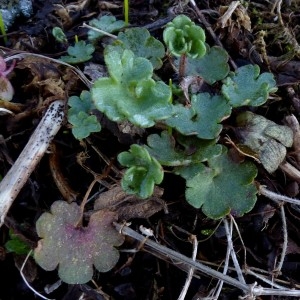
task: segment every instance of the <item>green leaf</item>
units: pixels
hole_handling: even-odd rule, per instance
[[[55,201],[51,207],[51,213],[43,213],[36,223],[37,234],[42,239],[38,242],[38,246],[34,251],[34,257],[36,261],[41,267],[47,271],[53,271],[58,265],[58,273],[60,278],[65,282],[71,284],[82,284],[91,280],[93,275],[93,264],[99,272],[106,272],[113,268],[119,259],[119,255],[118,250],[113,247],[123,244],[124,237],[117,232],[111,224],[118,219],[116,213],[110,211],[102,210],[92,214],[87,227],[76,226],[82,215],[80,207],[75,203],[68,204],[66,201]]]
[[[61,43],[66,43],[68,42],[65,34],[61,28],[59,27],[54,27],[52,30],[52,35],[54,36],[55,40]]]
[[[264,167],[269,173],[273,173],[284,160],[287,152],[285,147],[291,147],[293,143],[293,131],[287,126],[279,125],[261,116],[248,111],[240,113],[237,118],[237,124],[239,128],[235,129],[241,139],[241,142],[257,153],[260,160]]]
[[[72,130],[73,135],[76,139],[81,140],[87,137],[93,132],[97,132],[101,131],[101,126],[98,121],[95,115],[89,115],[84,112],[81,111],[76,115],[69,116],[69,122],[73,125]]]
[[[135,125],[142,127],[150,127],[154,125],[156,121],[166,119],[172,114],[171,95],[170,87],[161,81],[156,82],[152,79],[153,69],[152,64],[145,58],[134,56],[133,52],[125,49],[122,55],[116,51],[105,53],[105,60],[110,77],[100,78],[94,84],[91,90],[93,100],[97,109],[106,114],[109,119],[116,122],[128,120]]]
[[[89,23],[89,25],[96,28],[108,33],[113,33],[117,31],[118,31],[126,26],[125,22],[121,20],[115,20],[117,19],[113,16],[104,15],[97,19],[92,19]],[[105,36],[105,34],[91,29],[88,32],[88,40],[94,43],[96,42],[104,36]]]
[[[183,166],[188,165],[192,163],[205,161],[209,158],[220,154],[221,150],[221,145],[216,145],[216,140],[201,140],[197,138],[191,137],[186,137],[182,136],[177,138],[178,145],[176,145],[175,139],[169,134],[165,131],[163,131],[160,137],[158,134],[154,134],[150,135],[147,139],[148,146],[145,146],[149,153],[158,160],[160,164],[167,166]]]
[[[267,101],[269,94],[277,90],[276,85],[276,81],[271,73],[264,73],[260,75],[260,71],[259,66],[255,65],[247,65],[239,68],[235,73],[231,73],[224,81],[222,88],[222,92],[224,96],[228,99],[229,103],[234,107],[249,105],[250,106],[259,106],[263,104]]]
[[[186,71],[187,76],[195,75],[203,77],[204,80],[210,84],[214,84],[217,81],[224,79],[228,75],[229,71],[228,59],[229,57],[227,52],[223,48],[216,46],[210,48],[207,47],[207,51],[205,55],[200,58],[190,59],[187,60]],[[177,62],[178,65],[178,59]]]
[[[95,115],[90,115],[91,111],[94,107],[94,105],[92,101],[90,92],[86,91],[83,91],[80,96],[81,97],[75,96],[71,96],[68,101],[68,104],[70,107],[68,111],[68,119],[69,123],[73,125],[72,130],[73,135],[76,139],[80,140],[89,136],[93,132],[98,132],[101,130],[101,126]]]
[[[202,208],[203,213],[210,218],[214,219],[218,219],[230,213],[239,216],[251,210],[255,204],[257,190],[253,181],[257,174],[257,170],[254,164],[250,162],[236,163],[228,156],[226,148],[224,146],[222,155],[216,156],[208,160],[208,166],[201,164],[198,165],[198,171],[195,175],[195,170],[193,167],[190,175],[187,166],[180,174],[186,178],[186,201],[196,208]]]
[[[138,57],[143,57],[147,59],[151,62],[154,69],[159,69],[162,65],[162,59],[165,54],[165,49],[163,44],[158,40],[151,36],[148,30],[144,28],[129,28],[131,29],[126,29],[124,33],[120,32],[118,35],[118,40],[115,44],[108,46],[108,51],[113,51],[116,49],[120,51],[124,51],[126,49],[130,50]]]
[[[221,121],[229,116],[231,112],[231,108],[230,106],[224,97],[216,95],[217,96],[211,96],[207,93],[200,93],[192,96],[191,103],[191,107],[185,107],[182,105],[176,105],[174,108],[174,114],[169,118],[165,121],[167,125],[175,128],[181,133],[185,135],[195,135],[200,138],[205,139],[214,139],[218,136],[222,129]]]
[[[178,57],[184,54],[192,58],[201,57],[205,54],[206,50],[205,39],[205,32],[201,27],[196,25],[192,22],[190,18],[184,15],[177,15],[173,20],[173,21],[168,23],[165,28],[163,34],[163,39],[169,50],[172,54]]]
[[[163,170],[161,166],[157,160],[149,155],[148,151],[144,148],[138,145],[132,144],[130,148],[129,152],[123,152],[118,155],[118,161],[124,166],[128,167],[123,176],[121,184],[125,192],[129,194],[135,194],[140,197],[144,199],[150,197],[153,193],[154,188],[155,184],[160,184],[163,179]]]
[[[84,62],[90,60],[92,57],[91,53],[92,54],[95,50],[94,46],[90,44],[86,44],[85,41],[79,41],[73,46],[69,46],[67,51],[69,55],[67,56],[63,56],[59,59],[67,63],[71,64],[75,64]]]
[[[9,233],[10,240],[7,241],[4,246],[5,246],[5,248],[8,253],[10,252],[15,253],[18,255],[27,255],[31,249],[30,249],[29,245],[22,240],[19,236],[18,234],[14,234],[12,230],[10,230]]]

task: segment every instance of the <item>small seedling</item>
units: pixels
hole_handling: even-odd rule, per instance
[[[168,23],[163,33],[163,39],[172,55],[180,57],[179,70],[179,77],[181,78],[185,75],[186,61],[187,57],[195,58],[199,58],[205,55],[206,51],[205,39],[206,39],[204,30],[199,26],[190,20],[190,18],[184,15],[179,15],[174,18],[173,21]]]
[[[101,16],[100,18],[91,20],[88,25],[96,29],[90,29],[88,32],[88,40],[94,44],[98,41],[103,37],[108,34],[114,33],[114,32],[118,31],[126,26],[125,22],[120,20],[115,20],[117,19],[113,16],[109,16],[105,15],[106,16]],[[97,29],[101,31],[94,30]]]
[[[60,59],[65,62],[71,64],[76,64],[88,61],[92,58],[92,55],[95,50],[94,46],[83,41],[79,41],[73,46],[69,46],[67,52],[68,52],[68,56],[62,56]]]
[[[27,255],[31,249],[30,249],[29,245],[22,240],[19,236],[18,234],[13,233],[13,231],[11,229],[9,232],[9,237],[10,239],[4,244],[5,248],[8,253],[14,253],[18,255]]]
[[[146,198],[150,197],[153,193],[155,184],[160,184],[163,179],[163,170],[161,166],[157,160],[153,157],[151,157],[146,149],[138,145],[133,144],[130,148],[129,152],[123,152],[118,155],[118,161],[124,166],[128,167],[123,176],[121,184],[123,189],[129,194],[135,194],[142,198]]]
[[[73,135],[76,139],[81,140],[89,136],[93,132],[98,132],[101,130],[101,126],[95,115],[91,115],[94,106],[91,100],[90,92],[86,91],[83,91],[80,96],[81,97],[75,96],[71,96],[68,101],[68,104],[70,107],[68,111],[68,121],[73,125],[72,130]]]
[[[52,30],[52,34],[57,42],[62,43],[66,43],[68,42],[65,34],[61,28],[59,27],[54,27]]]

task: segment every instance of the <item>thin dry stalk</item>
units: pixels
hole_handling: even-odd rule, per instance
[[[50,143],[58,131],[61,127],[64,117],[64,102],[61,100],[57,100],[51,104],[23,150],[14,164],[0,183],[0,228],[3,224],[6,216],[13,202],[24,185],[27,181],[46,151]]]
[[[146,250],[160,258],[165,257],[169,258],[174,262],[174,266],[178,266],[180,268],[183,266],[193,267],[195,271],[199,271],[204,274],[223,281],[228,284],[236,287],[246,293],[246,297],[252,297],[253,300],[255,297],[264,295],[273,296],[271,295],[281,296],[300,297],[300,290],[293,289],[287,288],[282,289],[266,288],[261,286],[257,286],[257,282],[251,285],[243,283],[231,277],[208,267],[197,261],[193,261],[192,259],[181,254],[173,250],[159,244],[149,239],[145,240],[145,237],[138,233],[133,230],[127,226],[120,224],[114,223],[115,228],[122,234],[129,236],[135,239],[144,243],[145,250]]]
[[[188,273],[188,275],[186,279],[185,284],[178,298],[178,300],[184,300],[193,277],[194,272],[194,268],[192,267],[190,267]],[[193,246],[192,260],[196,261],[196,258],[198,250],[198,244],[197,237],[194,235],[193,234],[190,238],[192,242]]]
[[[233,246],[232,237],[232,228],[233,223],[231,220],[230,227],[229,229],[228,219],[224,218],[223,221],[225,229],[227,240],[228,245],[230,248],[231,252],[230,252],[233,263],[239,279],[239,281],[245,284],[246,284],[241,268],[237,259],[237,257]]]

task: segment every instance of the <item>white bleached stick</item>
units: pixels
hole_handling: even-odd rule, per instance
[[[64,117],[64,104],[62,100],[57,100],[51,104],[23,150],[14,164],[0,183],[0,228],[3,224],[6,216],[13,202],[40,160],[43,156],[53,138],[61,127]]]

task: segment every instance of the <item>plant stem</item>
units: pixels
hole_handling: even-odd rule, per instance
[[[130,24],[129,23],[129,0],[124,0],[124,20],[126,25]]]
[[[185,75],[186,68],[187,58],[186,54],[182,54],[180,58],[179,67],[179,81],[183,80],[182,79]]]

